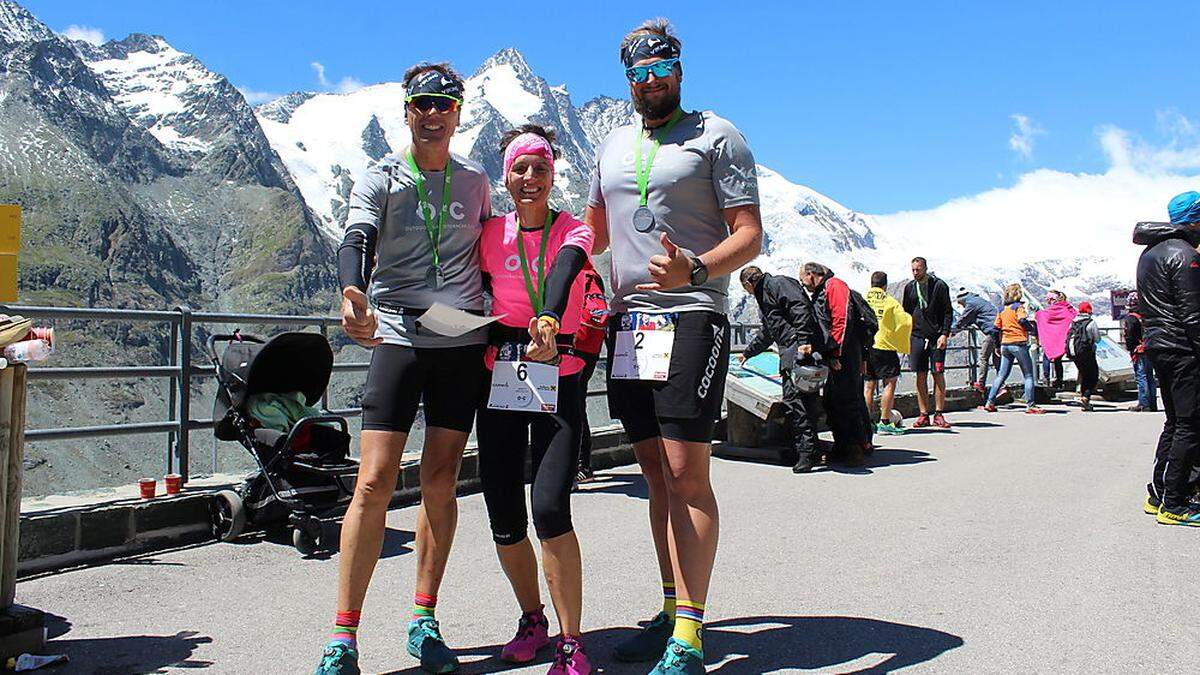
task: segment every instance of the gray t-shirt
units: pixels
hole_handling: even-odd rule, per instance
[[[722,209],[759,203],[755,161],[743,136],[731,123],[709,111],[686,113],[663,140],[651,169],[648,185],[648,206],[656,217],[656,228],[647,234],[635,231],[631,219],[640,202],[634,159],[634,138],[643,131],[640,124],[624,126],[612,131],[597,151],[588,205],[605,208],[612,258],[611,286],[614,296],[611,304],[615,311],[727,311],[728,275],[710,277],[702,287],[688,285],[669,291],[644,292],[636,290],[636,285],[652,281],[646,266],[651,256],[663,253],[660,237],[665,231],[674,243],[696,255],[709,251],[730,235]],[[649,153],[653,141],[643,139],[643,157]]]
[[[439,245],[440,258],[445,274],[445,283],[436,292],[426,284],[426,274],[432,263],[432,249],[423,218],[419,215],[420,199],[405,153],[388,156],[377,165],[367,169],[356,181],[351,192],[346,227],[361,223],[378,228],[376,258],[368,295],[378,312],[379,324],[377,335],[386,343],[417,347],[449,347],[486,343],[486,330],[475,331],[456,338],[446,337],[416,326],[417,316],[378,309],[378,302],[414,310],[423,310],[438,302],[466,310],[484,310],[484,302],[478,245],[483,221],[490,217],[489,179],[484,169],[469,159],[452,154],[451,199]],[[435,217],[442,204],[444,172],[424,171],[425,186]]]

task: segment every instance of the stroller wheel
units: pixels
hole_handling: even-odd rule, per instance
[[[292,537],[294,547],[301,553],[305,555],[310,555],[321,549],[323,543],[322,524],[320,520],[314,516],[308,516],[295,525]]]
[[[231,541],[242,534],[246,525],[245,507],[242,498],[237,492],[230,490],[224,490],[217,493],[210,502],[211,526],[212,532],[215,538],[221,541]]]

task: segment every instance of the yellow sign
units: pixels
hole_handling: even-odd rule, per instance
[[[18,257],[20,246],[21,207],[17,205],[0,205],[0,302],[18,302],[17,282],[18,278]]]

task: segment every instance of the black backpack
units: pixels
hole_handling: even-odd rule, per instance
[[[1068,357],[1075,359],[1080,356],[1084,356],[1095,353],[1096,349],[1095,343],[1092,342],[1088,334],[1087,327],[1095,320],[1090,319],[1087,321],[1073,321],[1068,332],[1066,344]]]
[[[860,293],[851,288],[850,292],[855,315],[854,327],[863,347],[868,349],[873,347],[879,327],[878,319],[874,310]]]

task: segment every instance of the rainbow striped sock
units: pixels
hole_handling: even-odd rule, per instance
[[[674,582],[662,582],[663,600],[662,612],[666,614],[674,621],[676,613],[676,592]]]
[[[340,611],[336,612],[334,629],[331,637],[331,641],[344,643],[349,647],[357,650],[357,635],[361,614],[361,610],[354,610],[350,611]]]
[[[681,599],[677,601],[675,626],[672,637],[688,644],[697,650],[702,652],[702,628],[705,610],[705,604]]]
[[[417,592],[415,596],[411,620],[412,622],[425,617],[433,618],[435,614],[435,610],[437,602],[437,596]]]

